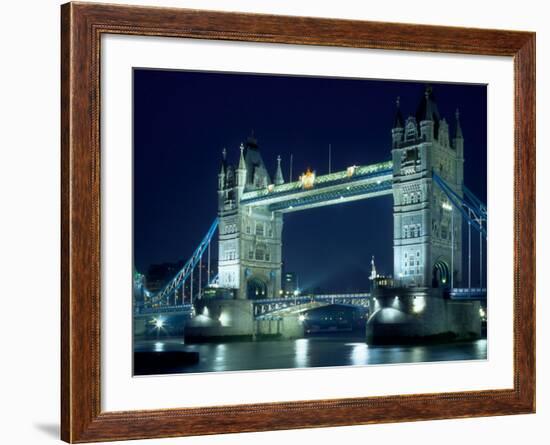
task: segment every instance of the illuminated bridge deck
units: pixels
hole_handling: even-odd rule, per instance
[[[267,206],[269,210],[287,212],[367,198],[384,195],[392,193],[392,178],[393,166],[392,161],[365,166],[357,166],[351,167],[346,170],[316,177],[309,186],[304,186],[303,182],[299,181],[268,187],[264,189],[244,193],[241,200],[241,205],[260,206]]]

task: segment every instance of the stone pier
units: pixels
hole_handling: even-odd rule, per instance
[[[435,288],[379,288],[373,289],[371,300],[372,315],[368,319],[366,326],[366,339],[368,344],[391,344],[418,343],[436,341],[446,341],[469,340],[480,338],[481,334],[481,322],[479,314],[480,303],[476,301],[455,301],[444,298],[443,290]]]

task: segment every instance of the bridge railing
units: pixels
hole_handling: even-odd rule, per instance
[[[481,300],[486,299],[487,295],[487,288],[453,288],[449,290],[449,295],[450,299],[457,300]]]
[[[257,300],[253,300],[253,309],[255,317],[269,315],[270,313],[290,308],[313,303],[338,304],[352,304],[362,302],[368,302],[371,293],[354,293],[352,294],[330,294],[308,295],[284,298],[277,298]]]
[[[185,313],[193,311],[193,304],[183,304],[181,305],[164,306],[148,307],[136,307],[134,311],[134,315],[152,315],[162,313]]]

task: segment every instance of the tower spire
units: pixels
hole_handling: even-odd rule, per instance
[[[240,155],[238,167],[238,170],[246,170],[246,164],[244,158],[244,145],[242,142],[240,145]]]
[[[402,114],[400,108],[400,98],[401,97],[397,96],[396,101],[396,112],[394,121],[393,128],[403,128],[404,124],[404,122]]]
[[[227,151],[225,147],[222,150],[222,158],[220,170],[219,174],[221,175],[225,175],[226,171],[227,163],[226,159]]]
[[[463,139],[462,128],[461,130],[460,119],[460,113],[458,108],[457,108],[455,113],[456,121],[456,131],[455,138],[458,139]]]
[[[226,160],[226,148],[224,147],[222,151],[222,157],[219,174],[218,175],[218,190],[221,191],[225,188],[226,182],[227,163]]]
[[[277,185],[283,184],[284,182],[284,180],[281,167],[281,157],[279,154],[277,157],[277,169],[276,171],[274,184]]]

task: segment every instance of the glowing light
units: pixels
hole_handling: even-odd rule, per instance
[[[392,304],[392,307],[396,308],[399,307],[400,302],[399,300],[399,296],[395,296]]]
[[[304,314],[300,314],[298,318],[300,322],[304,322],[306,320],[306,316]]]
[[[154,320],[155,327],[159,329],[162,329],[164,325],[164,320],[162,318],[158,318]]]
[[[442,204],[442,208],[445,210],[450,211],[452,210],[452,206],[451,204],[447,202],[443,202]]]
[[[219,317],[219,320],[222,326],[229,326],[231,321],[231,317],[230,316],[226,311],[222,311]]]
[[[486,314],[485,310],[482,308],[479,309],[479,314],[481,318],[484,318]]]
[[[420,313],[425,309],[426,303],[426,302],[424,297],[415,297],[413,301],[413,307],[412,309],[414,313]]]
[[[209,311],[208,307],[205,306],[203,309],[202,314],[203,315],[206,317],[209,317]]]
[[[294,297],[299,296],[300,292],[300,291],[301,290],[297,289],[295,291],[294,289],[293,295],[296,296]]]
[[[154,351],[157,352],[163,352],[164,350],[164,343],[162,342],[155,342],[154,347]]]
[[[353,165],[353,166],[348,167],[346,172],[348,177],[350,177],[354,175],[356,170],[357,166]]]
[[[315,181],[315,172],[312,171],[308,168],[306,172],[300,176],[300,180],[304,189],[309,189],[313,188]]]

